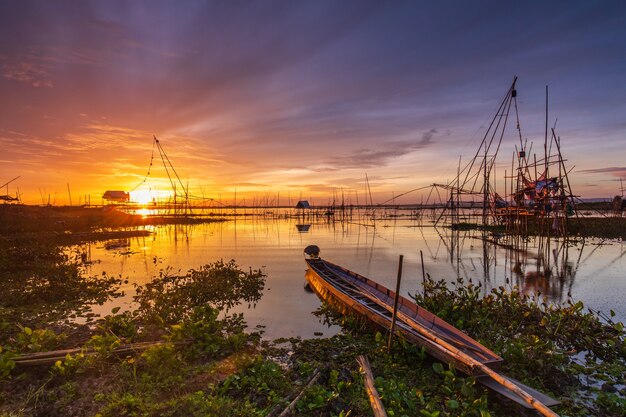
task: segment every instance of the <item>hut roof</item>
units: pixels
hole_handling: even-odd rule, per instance
[[[122,191],[117,191],[107,190],[103,195],[103,199],[110,201],[113,201],[126,202],[130,200],[130,194],[126,192]]]
[[[295,207],[295,208],[308,209],[310,208],[310,205],[308,201],[306,200],[300,200],[302,201],[298,201],[298,202]]]

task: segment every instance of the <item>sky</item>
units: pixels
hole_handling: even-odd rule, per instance
[[[99,203],[105,190],[167,193],[170,187],[159,153],[154,150],[153,136],[157,137],[185,186],[196,196],[243,203],[308,199],[321,204],[343,195],[350,203],[365,202],[366,178],[376,203],[413,189],[453,180],[459,162],[471,159],[514,76],[518,76],[517,96],[522,136],[538,148],[543,146],[545,119],[545,88],[549,87],[549,124],[557,130],[575,194],[585,197],[610,197],[620,192],[620,179],[626,175],[626,3],[615,1],[437,1],[178,1],[16,1],[0,0],[0,184],[20,176],[0,193],[20,194],[23,201],[31,204],[80,202]],[[519,140],[513,122],[504,137],[496,172],[503,175]],[[400,202],[418,202],[426,196],[420,191],[407,194]]]

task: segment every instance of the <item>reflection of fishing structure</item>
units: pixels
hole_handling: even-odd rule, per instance
[[[488,289],[503,285],[516,286],[523,292],[530,295],[544,296],[551,301],[561,302],[570,297],[572,288],[585,243],[582,239],[580,256],[573,263],[569,256],[569,250],[573,242],[567,238],[529,237],[518,235],[508,235],[481,233],[450,228],[436,229],[440,239],[440,246],[446,248],[446,256],[457,278],[478,278],[482,284],[486,295]],[[434,251],[425,242],[433,260],[437,259],[439,248]]]
[[[123,238],[119,239],[112,239],[105,242],[104,247],[107,250],[114,250],[125,249],[129,248],[131,244],[129,238]]]
[[[538,241],[536,254],[531,257],[519,257],[520,253],[532,254],[526,248],[526,252],[509,252],[509,255],[513,255],[508,263],[511,265],[512,279],[525,293],[530,294],[543,295],[552,301],[563,302],[565,294],[569,299],[574,281],[576,268],[569,258],[569,250],[571,243],[567,237],[555,239],[544,237],[538,237],[533,240]],[[523,245],[528,245],[526,240]]]
[[[311,226],[311,224],[296,224],[296,228],[299,233],[307,233],[309,230]]]
[[[620,178],[620,194],[615,196],[612,201],[611,207],[613,213],[613,217],[622,217],[623,213],[626,212],[626,199],[624,193],[624,187],[622,178]]]

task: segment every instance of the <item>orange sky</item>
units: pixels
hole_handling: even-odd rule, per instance
[[[453,179],[460,154],[465,162],[473,155],[488,123],[514,75],[519,75],[518,96],[523,135],[538,146],[543,143],[545,84],[550,85],[550,126],[556,123],[576,194],[586,197],[610,197],[618,192],[620,177],[626,177],[624,158],[626,61],[626,8],[616,3],[601,8],[586,2],[569,2],[565,12],[559,5],[528,5],[515,10],[502,6],[457,3],[459,10],[452,15],[446,5],[314,2],[272,2],[218,5],[189,1],[184,9],[171,3],[133,2],[2,2],[0,16],[0,184],[20,175],[7,189],[12,196],[19,190],[25,203],[69,203],[68,183],[74,205],[88,196],[96,204],[105,190],[166,190],[169,181],[158,157],[146,182],[142,183],[149,168],[153,134],[158,137],[190,193],[231,203],[236,191],[239,203],[246,203],[305,198],[323,205],[343,193],[350,203],[365,202],[365,176],[367,172],[375,203],[409,190]],[[513,121],[504,140],[497,172],[504,173],[518,140]],[[425,195],[413,192],[399,202],[418,202]]]

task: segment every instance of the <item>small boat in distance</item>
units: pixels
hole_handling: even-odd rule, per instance
[[[497,373],[498,366],[503,360],[500,356],[440,318],[403,296],[399,296],[396,329],[407,341],[423,347],[431,356],[445,363],[451,363],[463,373],[474,376],[477,381],[496,392],[528,408],[534,408],[547,416],[557,416],[547,407],[559,404],[558,401],[515,380]],[[307,284],[323,300],[338,308],[343,313],[351,313],[365,318],[388,330],[392,320],[395,292],[365,277],[319,257],[319,247],[312,245],[305,248],[305,260],[308,266],[306,273]]]

